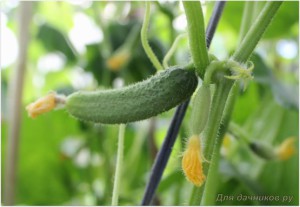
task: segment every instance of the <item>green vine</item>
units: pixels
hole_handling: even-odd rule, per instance
[[[182,1],[184,8],[187,20],[187,24],[188,28],[187,27],[189,43],[191,55],[197,71],[198,75],[202,78],[204,77],[205,70],[206,68],[209,64],[209,59],[206,45],[204,21],[202,9],[201,5],[199,1]]]
[[[239,39],[238,43],[242,42],[242,41],[249,29],[251,25],[252,21],[252,17],[254,10],[254,2],[250,1],[246,1],[245,4],[243,12],[242,21],[239,34]]]
[[[199,205],[201,199],[201,205],[213,205],[215,201],[216,190],[215,185],[215,179],[217,175],[217,170],[220,148],[222,141],[222,137],[218,136],[220,129],[222,120],[226,117],[228,123],[232,107],[225,105],[229,95],[234,82],[227,79],[222,79],[216,86],[211,108],[210,115],[204,134],[205,146],[204,153],[204,157],[208,159],[211,162],[204,164],[204,174],[207,174],[207,179],[203,186],[199,187],[194,187],[189,204],[192,205]],[[232,56],[233,61],[241,64],[246,63],[251,54],[264,33],[280,6],[282,2],[268,2],[257,19],[247,33],[241,44]],[[233,105],[235,99],[229,98],[229,102]],[[221,132],[225,132],[224,128]],[[223,114],[225,115],[223,119]]]
[[[122,170],[123,159],[124,153],[124,143],[125,129],[126,125],[124,124],[120,124],[122,125],[119,125],[118,145],[117,157],[115,174],[113,191],[112,198],[112,206],[117,206],[118,204],[119,191],[121,174]]]
[[[165,56],[163,60],[163,66],[165,69],[169,67],[168,62],[169,62],[177,47],[180,40],[184,38],[187,35],[185,34],[181,34],[177,36],[171,47]]]
[[[148,29],[150,20],[150,16],[151,2],[146,2],[146,8],[145,13],[144,20],[141,31],[141,39],[142,45],[148,57],[153,64],[157,71],[162,70],[163,70],[163,67],[157,58],[149,44],[148,39]]]
[[[232,57],[235,61],[242,63],[246,62],[255,48],[265,31],[268,26],[282,3],[282,1],[275,1],[277,2],[269,1],[271,2],[267,2],[262,11],[254,23],[250,28],[245,37],[234,53]]]

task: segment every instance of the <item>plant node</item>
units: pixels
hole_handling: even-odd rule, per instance
[[[243,82],[244,86],[244,90],[246,89],[250,81],[253,79],[252,72],[254,68],[254,66],[253,62],[249,61],[247,63],[245,68],[245,66],[240,64],[237,62],[230,60],[226,64],[228,68],[229,66],[230,72],[231,70],[232,75],[225,75],[224,77],[228,79],[235,80],[239,80]]]

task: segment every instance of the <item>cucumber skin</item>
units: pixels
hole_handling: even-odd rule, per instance
[[[199,135],[204,129],[208,120],[210,109],[211,101],[211,97],[210,86],[203,83],[195,93],[195,97],[192,101],[192,113],[191,118],[192,122],[191,127],[192,125],[192,133],[196,135]]]
[[[146,80],[128,86],[120,89],[102,90],[90,92],[76,92],[67,97],[66,104],[67,111],[74,117],[84,121],[107,124],[118,124],[132,122],[146,119],[166,111],[181,103],[190,97],[196,89],[198,80],[194,71],[173,67],[160,72]]]

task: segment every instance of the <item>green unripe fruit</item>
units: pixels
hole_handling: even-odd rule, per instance
[[[197,91],[193,100],[192,107],[192,115],[191,119],[192,123],[191,122],[192,132],[193,134],[198,135],[202,132],[206,125],[209,116],[211,97],[210,86],[206,84],[203,83],[201,87],[199,87]]]
[[[69,113],[76,118],[85,121],[108,124],[116,124],[132,122],[146,119],[166,111],[174,107],[189,98],[197,87],[197,78],[194,71],[177,68],[171,68],[158,73],[150,78],[132,85],[120,89],[102,90],[91,92],[77,92],[67,97],[66,104],[66,108]]]
[[[249,144],[250,149],[258,156],[262,158],[267,160],[271,160],[275,158],[276,158],[276,154],[272,146],[268,145],[264,143],[254,142],[253,142]]]

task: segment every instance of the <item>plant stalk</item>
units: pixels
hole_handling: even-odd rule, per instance
[[[218,85],[217,83],[211,107],[209,119],[203,134],[204,142],[205,147],[203,153],[204,158],[210,161],[210,163],[204,163],[203,168],[204,174],[207,175],[210,165],[218,165],[213,158],[212,153],[213,155],[213,149],[215,145],[216,139],[218,139],[218,134],[223,114],[227,99],[233,83],[233,81],[223,79]],[[206,189],[207,180],[201,187],[194,187],[189,204],[190,205],[199,205],[202,195],[204,185]]]
[[[241,43],[243,39],[247,33],[251,25],[252,21],[251,22],[254,9],[254,2],[250,1],[245,1],[244,3],[244,7],[242,19],[239,35],[239,39],[238,43]]]
[[[201,205],[214,205],[215,201],[215,196],[217,192],[216,182],[219,177],[218,169],[219,165],[220,151],[220,146],[221,148],[223,138],[227,128],[227,124],[230,119],[234,104],[235,100],[235,96],[231,95],[237,91],[234,90],[238,89],[235,87],[236,83],[233,87],[231,82],[230,85],[230,90],[225,92],[226,94],[227,92],[227,99],[224,103],[225,103],[223,110],[223,114],[219,127],[217,134],[215,136],[215,141],[211,155],[212,157],[210,161],[211,162],[209,168],[207,172],[207,179],[205,185],[201,202]],[[224,128],[224,123],[226,123],[226,125]]]
[[[209,63],[209,61],[206,43],[205,34],[205,27],[203,14],[201,4],[199,1],[182,1],[184,8],[186,16],[187,22],[189,43],[191,55],[196,68],[196,71],[201,78],[203,78],[205,71],[205,70]]]
[[[232,57],[235,61],[242,63],[246,63],[248,59],[258,43],[265,31],[268,26],[278,10],[282,3],[282,1],[269,1],[271,2],[267,2],[262,11],[256,20],[252,25],[243,40],[234,53]]]
[[[122,169],[124,152],[124,143],[125,129],[126,125],[124,124],[120,124],[119,126],[118,145],[117,157],[116,166],[115,176],[114,181],[114,185],[112,197],[112,206],[117,206],[118,204],[119,191],[120,181]]]
[[[240,47],[236,50],[233,56],[234,60],[242,63],[246,62],[250,56],[252,52],[258,43],[274,16],[278,10],[282,2],[268,2],[265,6],[261,13],[249,30],[242,42]],[[223,124],[220,123],[220,129],[218,129],[219,133],[219,138],[217,137],[217,133],[215,137],[216,139],[214,146],[211,163],[218,166],[218,162],[214,163],[215,160],[218,160],[219,156],[222,139],[225,133],[229,123],[235,100],[237,92],[237,86],[234,86],[234,90],[232,90],[233,95],[229,98],[229,102],[226,106],[225,112],[224,112]],[[214,205],[215,201],[216,190],[214,185],[215,179],[214,179],[217,175],[217,166],[212,167],[214,168],[208,170],[207,180],[205,184],[205,188],[201,204],[204,205]],[[227,94],[229,96],[229,90]],[[214,137],[209,137],[212,139]],[[210,149],[207,150],[210,151]]]

